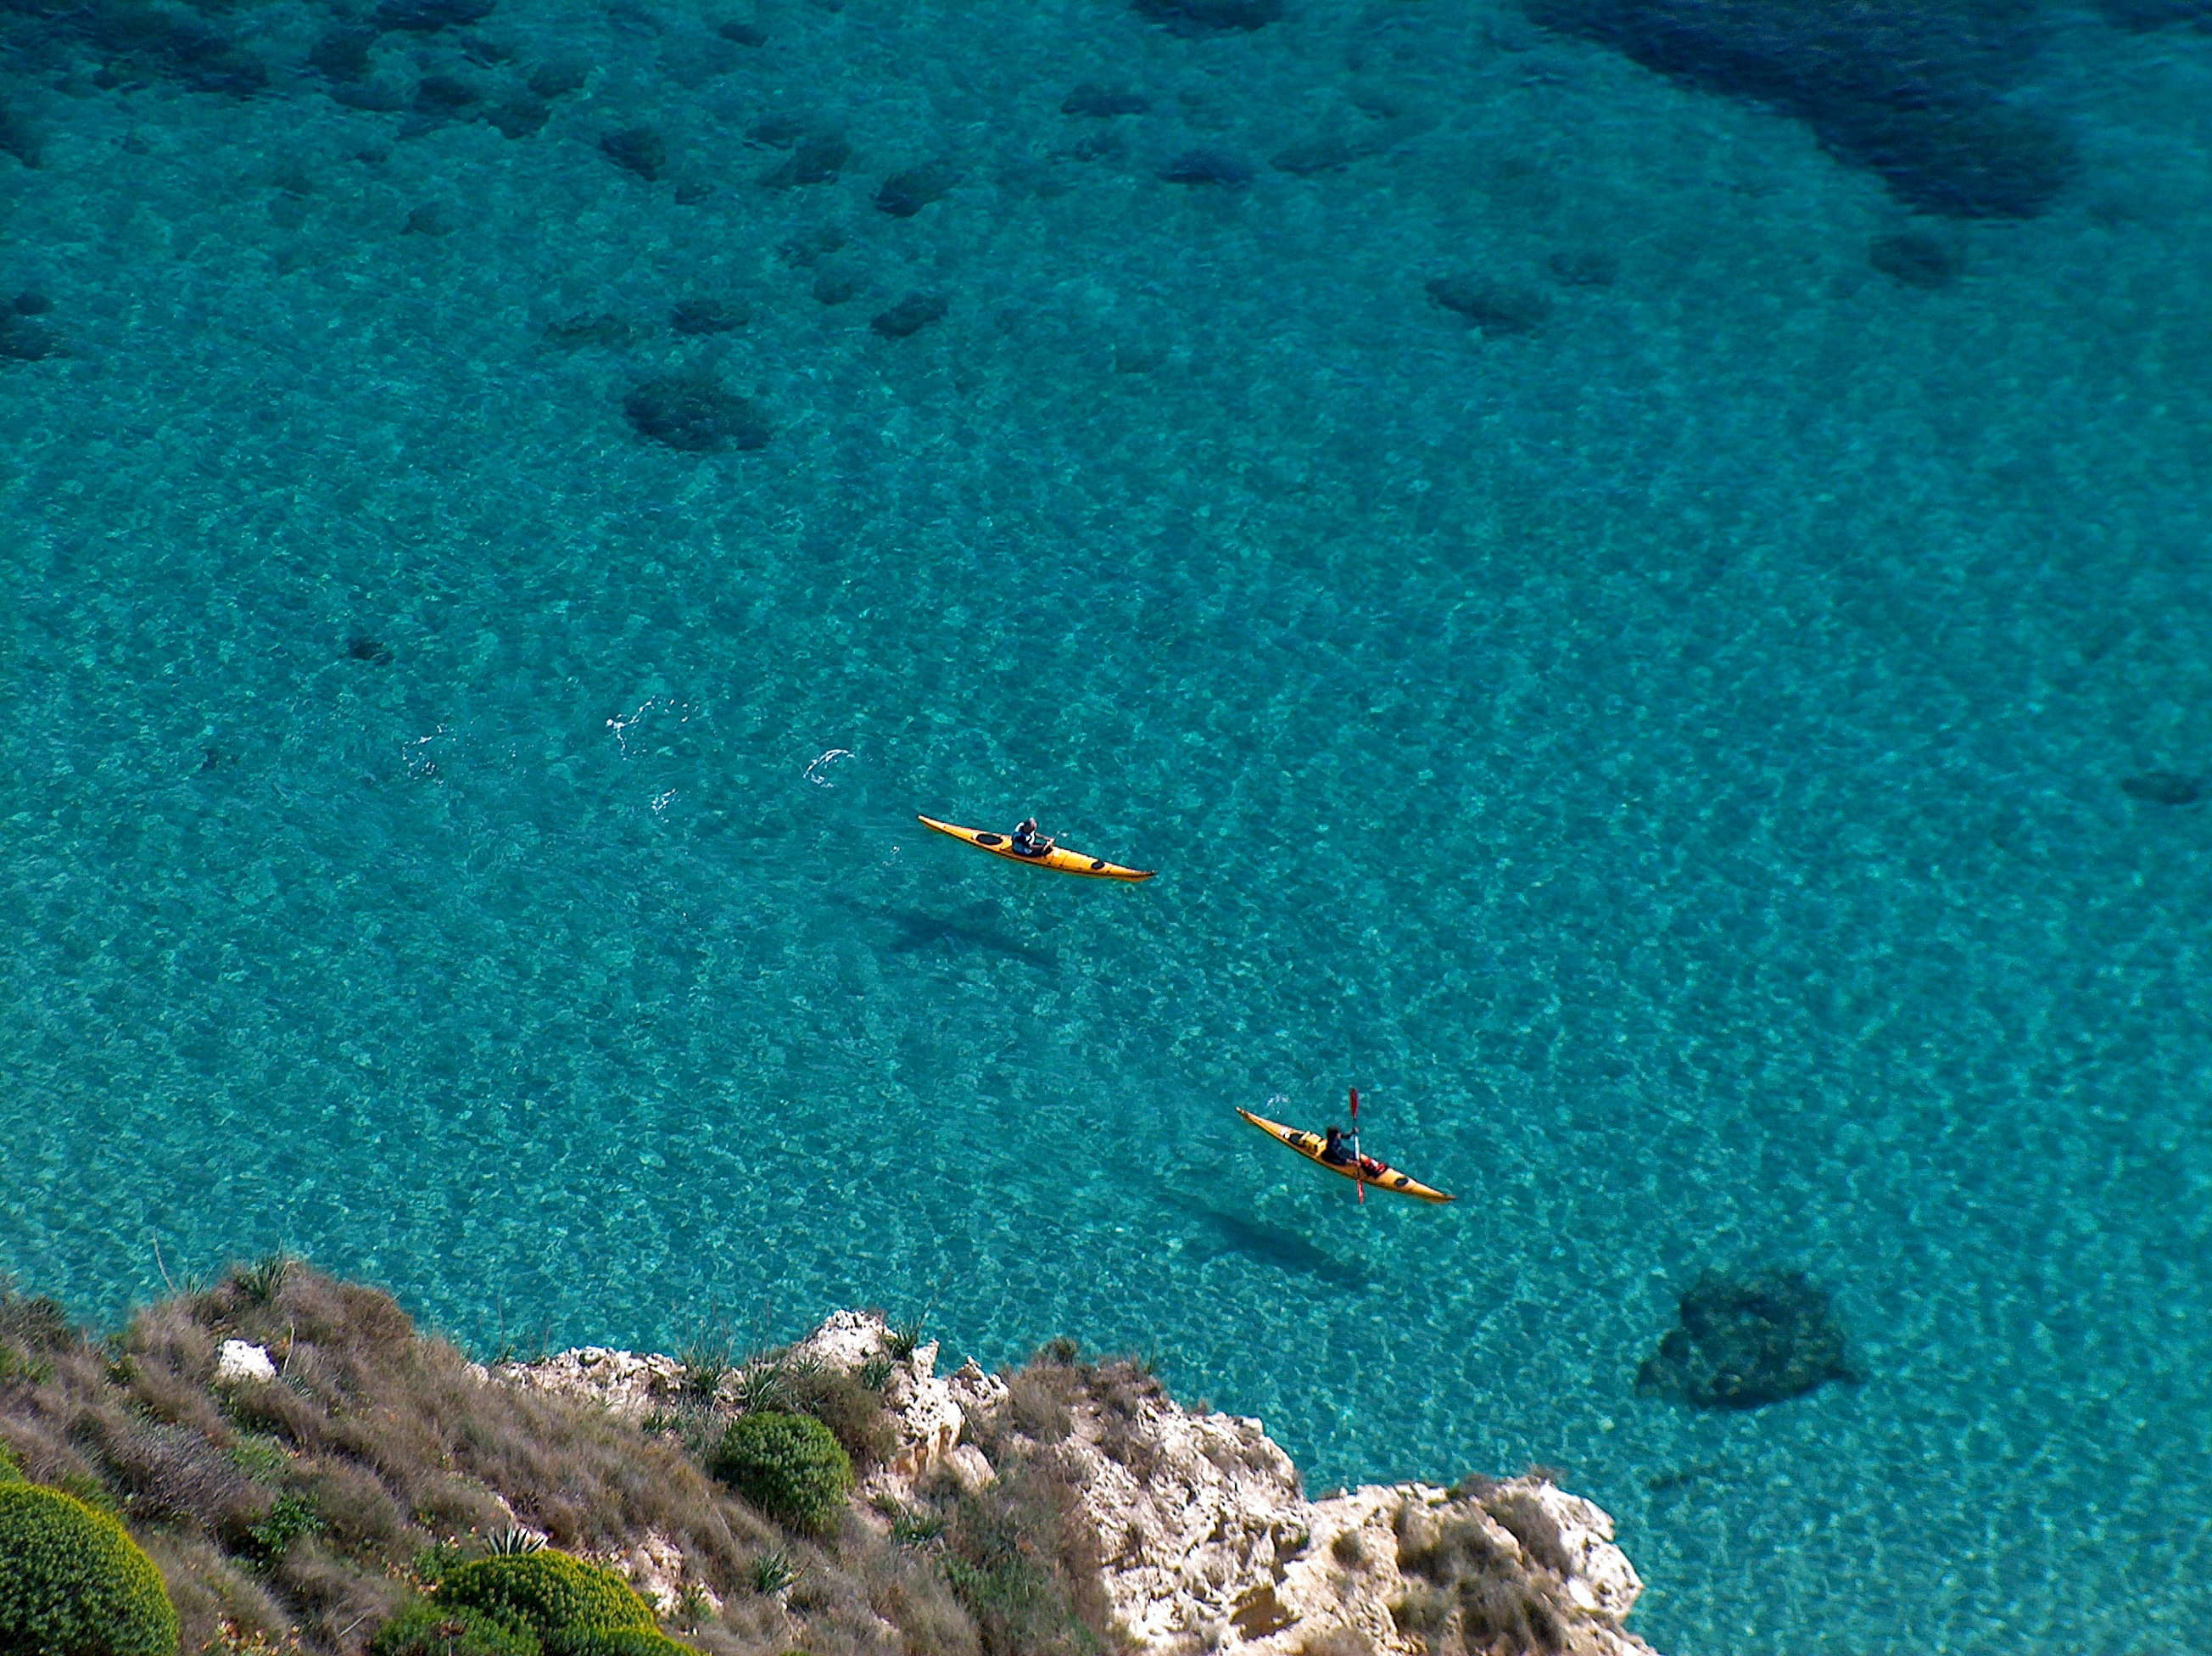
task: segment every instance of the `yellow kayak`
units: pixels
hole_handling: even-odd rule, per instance
[[[1285,1126],[1239,1107],[1237,1112],[1247,1122],[1320,1166],[1357,1182],[1399,1193],[1431,1203],[1449,1203],[1456,1198],[1425,1185],[1372,1158],[1364,1158],[1363,1166],[1345,1166],[1323,1160],[1322,1153],[1326,1142],[1322,1135]]]
[[[927,827],[1011,861],[1082,876],[1134,882],[1152,879],[1156,871],[1136,869],[1056,847],[1042,855],[1027,855],[1014,849],[1007,835],[952,825],[918,814],[917,819]]]

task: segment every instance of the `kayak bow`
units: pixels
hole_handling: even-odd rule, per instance
[[[1322,1159],[1326,1140],[1320,1135],[1287,1126],[1259,1116],[1239,1106],[1237,1111],[1244,1120],[1316,1164],[1359,1184],[1402,1194],[1436,1205],[1455,1201],[1454,1196],[1437,1190],[1374,1159],[1366,1159],[1366,1167],[1346,1166]]]
[[[952,825],[918,814],[917,819],[929,828],[1011,861],[1085,877],[1133,882],[1153,879],[1155,871],[1133,868],[1056,847],[1042,856],[1024,854],[1014,849],[1007,835]]]

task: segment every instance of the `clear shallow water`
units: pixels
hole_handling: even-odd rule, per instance
[[[510,8],[484,33],[599,65],[534,138],[338,108],[292,70],[320,21],[277,9],[259,27],[296,49],[264,98],[40,89],[46,165],[0,163],[1,278],[49,291],[68,356],[0,365],[0,1269],[106,1316],[183,1270],[283,1245],[380,1282],[464,1339],[676,1344],[712,1319],[787,1335],[834,1303],[925,1308],[952,1347],[1004,1360],[1054,1333],[1158,1353],[1178,1393],[1263,1416],[1315,1483],[1548,1464],[1612,1510],[1650,1588],[1636,1624],[1662,1651],[2175,1650],[2201,1646],[2208,1531],[2206,812],[2130,799],[2123,777],[2207,767],[2208,41],[2067,19],[2043,73],[2084,140],[2083,174],[2043,219],[1942,228],[1966,274],[1922,293],[1868,265],[1901,212],[1791,125],[1487,15],[1313,8],[1249,38],[1177,40],[1109,6],[945,10],[772,11],[770,46],[705,75],[693,16]],[[1873,1379],[1747,1417],[1694,1417],[1632,1391],[1689,1277],[1747,1257],[1798,1263],[1832,1286]],[[1463,1196],[1443,1213],[1350,1201],[1236,1122],[1233,1103],[1332,1120],[1349,1082],[1370,1102],[1370,1145]],[[758,399],[777,430],[764,451],[698,458],[637,442],[621,398],[664,365],[705,361]],[[1428,276],[1476,265],[1540,286],[1553,252],[1613,255],[1612,287],[1563,289],[1534,335],[1486,340],[1425,300]],[[1033,810],[1075,845],[1164,870],[1140,889],[1042,879],[923,833],[914,812],[1002,825]],[[1195,144],[1247,155],[1386,122],[1395,147],[1337,173],[1191,190],[1152,174]],[[786,111],[843,130],[854,156],[837,184],[766,192],[746,126]],[[868,205],[884,175],[949,156],[962,182],[910,221]],[[863,298],[825,307],[785,247],[829,226]],[[667,136],[671,177],[650,186],[607,163],[596,137],[645,121]],[[684,339],[662,325],[678,298],[732,292],[756,310],[740,332]],[[1154,111],[1114,125],[1057,113],[1078,80],[1141,87]],[[887,342],[866,318],[915,287],[950,297],[941,325]],[[555,349],[544,324],[607,312],[635,325],[625,346]],[[379,48],[396,84],[453,65],[435,40]],[[450,210],[451,234],[401,233],[423,204]]]

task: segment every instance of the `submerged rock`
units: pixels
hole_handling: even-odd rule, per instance
[[[455,210],[444,203],[434,202],[418,205],[410,210],[403,227],[403,234],[436,238],[451,234],[459,228],[459,221]]]
[[[1562,249],[1548,256],[1546,267],[1555,280],[1566,286],[1578,288],[1601,288],[1612,286],[1619,275],[1619,260],[1614,254],[1597,249]]]
[[[687,335],[702,335],[732,332],[747,326],[752,317],[750,307],[739,300],[707,297],[682,300],[671,312],[670,325],[676,332]]]
[[[1433,303],[1463,318],[1478,331],[1493,337],[1534,332],[1549,316],[1552,301],[1538,291],[1478,274],[1462,273],[1431,278],[1424,286]]]
[[[640,383],[624,399],[623,410],[630,423],[641,436],[686,453],[708,453],[729,447],[754,451],[765,446],[771,433],[766,419],[749,400],[731,392],[709,373],[690,372],[657,378]]]
[[[88,43],[109,58],[108,70],[126,81],[137,71],[162,75],[195,90],[248,98],[268,86],[268,65],[216,25],[181,8],[131,0],[95,0],[70,15],[72,24]]]
[[[61,338],[52,330],[17,315],[0,313],[0,360],[37,361],[64,355]]]
[[[635,331],[627,320],[611,313],[580,313],[547,322],[543,333],[548,344],[567,350],[584,348],[621,349],[632,343]]]
[[[1934,237],[1917,231],[1905,231],[1876,239],[1869,247],[1869,259],[1875,269],[1906,285],[1929,291],[1947,287],[1954,282],[1963,266],[1956,251]]]
[[[367,76],[370,66],[370,52],[380,37],[377,29],[351,25],[337,25],[322,33],[311,49],[308,59],[309,66],[332,81],[356,81]]]
[[[747,143],[760,147],[780,149],[789,149],[805,135],[805,123],[793,116],[779,114],[763,117],[749,127],[745,135]]]
[[[333,101],[343,107],[373,113],[396,113],[406,107],[407,97],[399,87],[384,80],[373,78],[358,82],[343,81],[334,82],[329,89]]]
[[[2119,787],[2130,797],[2143,802],[2179,807],[2197,803],[2205,795],[2203,780],[2167,770],[2152,770],[2123,779]]]
[[[830,133],[809,137],[798,143],[787,160],[763,174],[758,182],[769,188],[791,188],[834,182],[851,158],[850,147],[842,137]],[[755,142],[771,143],[775,140],[756,137]],[[767,124],[753,130],[757,135]]]
[[[1149,113],[1152,101],[1146,95],[1127,88],[1109,88],[1087,82],[1078,85],[1063,100],[1060,107],[1062,114],[1097,118],[1107,118]]]
[[[1255,168],[1241,158],[1219,150],[1202,149],[1182,152],[1170,158],[1160,169],[1158,175],[1163,181],[1189,186],[1215,186],[1240,190],[1253,181]]]
[[[382,0],[373,14],[372,21],[383,30],[426,33],[436,33],[450,27],[462,27],[479,21],[492,11],[495,0]]]
[[[575,57],[556,58],[540,64],[532,71],[527,82],[530,91],[539,98],[549,99],[568,94],[581,89],[589,79],[592,65],[587,62]]]
[[[455,76],[440,74],[427,75],[418,84],[411,104],[416,113],[434,117],[455,117],[484,101],[482,89]]]
[[[886,180],[875,194],[874,204],[878,210],[898,219],[914,216],[927,206],[944,198],[957,180],[957,174],[947,165],[930,164],[901,172]]]
[[[484,119],[504,137],[511,140],[530,137],[543,128],[550,116],[550,106],[538,98],[526,94],[517,94],[507,99],[487,112]]]
[[[1802,1396],[1832,1380],[1856,1385],[1863,1378],[1849,1359],[1847,1337],[1834,1314],[1828,1294],[1798,1271],[1772,1269],[1735,1279],[1706,1273],[1681,1294],[1679,1304],[1680,1325],[1665,1335],[1656,1352],[1639,1367],[1636,1385],[1638,1394],[1668,1396],[1702,1409],[1747,1409]]]
[[[1133,9],[1140,15],[1176,34],[1189,38],[1230,33],[1255,31],[1283,15],[1280,0],[1133,0]]]
[[[2113,26],[2133,32],[2144,32],[2178,23],[2186,24],[2200,31],[2212,33],[2212,0],[2098,0],[2098,11]]]
[[[1310,177],[1339,170],[1372,152],[1340,133],[1331,133],[1288,144],[1272,155],[1270,163],[1276,170],[1300,177]]]
[[[666,167],[668,157],[665,139],[651,127],[640,126],[611,131],[600,137],[599,148],[614,163],[647,181],[657,180]]]
[[[950,302],[940,294],[918,293],[910,295],[870,320],[871,330],[887,338],[907,338],[946,315]]]
[[[0,154],[12,155],[26,167],[37,167],[40,163],[43,147],[38,135],[26,120],[3,102],[0,102]]]
[[[833,224],[811,228],[798,234],[781,244],[778,251],[786,262],[794,266],[812,268],[824,258],[844,248],[848,239],[842,229]]]
[[[1899,199],[1921,210],[1960,218],[2033,216],[2043,210],[2075,169],[2072,139],[2050,118],[2012,107],[2006,100],[2025,77],[2043,26],[2032,0],[1979,0],[1962,5],[1923,5],[1913,0],[1801,0],[1780,7],[1733,0],[1523,0],[1536,22],[1609,46],[1648,68],[1707,90],[1777,107],[1806,123],[1832,155],[1876,172]]]

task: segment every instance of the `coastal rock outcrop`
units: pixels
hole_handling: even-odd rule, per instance
[[[1649,1648],[1621,1626],[1642,1589],[1604,1512],[1534,1473],[1503,1482],[1475,1477],[1450,1489],[1419,1482],[1369,1486],[1309,1501],[1295,1465],[1255,1419],[1181,1408],[1139,1364],[1079,1362],[1063,1348],[1007,1379],[985,1373],[973,1361],[939,1376],[938,1346],[901,1338],[874,1314],[838,1312],[786,1351],[729,1368],[710,1387],[715,1406],[741,1408],[766,1366],[834,1368],[878,1389],[896,1446],[857,1486],[853,1501],[861,1522],[887,1529],[918,1495],[946,1488],[985,1489],[1006,1465],[1043,1463],[1072,1490],[1085,1526],[1093,1532],[1109,1616],[1132,1649],[1161,1653],[1219,1650],[1252,1656],[1528,1650],[1587,1656],[1632,1656]],[[591,1348],[494,1371],[501,1380],[599,1400],[628,1418],[643,1419],[698,1377],[673,1359]]]

